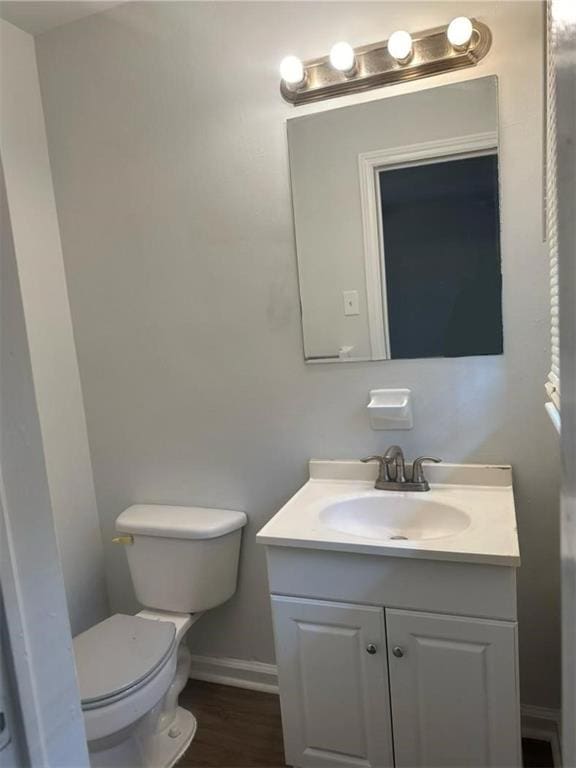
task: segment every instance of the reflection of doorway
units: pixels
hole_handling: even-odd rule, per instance
[[[389,325],[388,293],[386,289],[386,259],[382,258],[385,242],[382,223],[381,177],[391,171],[412,168],[416,170],[423,167],[456,166],[460,161],[485,162],[493,164],[492,207],[492,229],[498,248],[496,255],[499,263],[498,162],[498,135],[497,130],[398,147],[359,154],[358,159],[362,215],[368,322],[373,359],[388,359],[392,357],[425,357],[446,355],[444,351],[431,354],[398,354],[392,349]],[[500,289],[499,284],[492,292],[500,300]],[[418,223],[411,221],[409,229],[413,232]],[[497,324],[501,325],[501,307],[499,307]],[[498,354],[498,342],[495,343],[493,354]],[[501,335],[501,329],[495,336]]]
[[[378,174],[382,243],[382,269],[390,346],[390,355],[393,359],[470,356],[499,354],[503,352],[498,174],[497,154],[492,151],[383,168]]]

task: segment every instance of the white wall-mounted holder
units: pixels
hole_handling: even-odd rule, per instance
[[[376,389],[370,391],[370,401],[367,406],[371,428],[375,430],[408,430],[413,428],[413,420],[411,394],[411,390],[407,388],[397,388],[395,389]]]

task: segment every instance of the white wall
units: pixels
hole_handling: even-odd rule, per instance
[[[560,278],[560,336],[562,447],[561,546],[562,576],[562,679],[563,683],[562,708],[563,725],[562,732],[562,757],[564,766],[576,765],[576,636],[576,365],[576,149],[574,143],[574,135],[576,128],[576,17],[559,4],[552,11],[555,35],[554,58],[556,74],[556,91],[558,154],[558,239]]]
[[[477,68],[342,100],[342,105],[496,73],[500,90],[505,355],[501,357],[306,366],[303,359],[284,120],[296,112],[279,98],[278,61],[290,51],[307,58],[326,53],[333,41],[345,38],[355,45],[383,39],[395,28],[421,29],[447,22],[455,12],[453,3],[131,3],[47,33],[36,39],[41,83],[102,525],[109,542],[116,515],[135,501],[187,503],[245,509],[251,520],[244,536],[239,595],[194,626],[193,642],[196,653],[273,661],[273,650],[263,551],[254,542],[255,532],[305,480],[308,457],[361,457],[398,440],[410,455],[425,452],[450,460],[513,463],[523,562],[520,577],[522,696],[524,703],[557,706],[559,683],[558,614],[557,445],[543,410],[543,387],[548,361],[548,280],[545,250],[541,243],[542,13],[538,2],[463,2],[457,12],[479,17],[493,28],[493,50]],[[415,429],[408,433],[375,433],[369,429],[364,407],[370,387],[411,386],[415,399]],[[107,572],[115,610],[135,608],[124,551],[106,544]],[[337,106],[335,101],[300,108],[301,114]]]
[[[73,633],[81,631],[105,616],[107,611],[101,540],[81,390],[47,147],[33,38],[5,21],[0,21],[0,84],[2,115],[0,149],[5,176],[8,206],[11,222],[43,442],[50,495],[55,519]]]
[[[71,635],[45,465],[23,306],[3,172],[0,163],[0,585],[0,640],[2,659],[0,675],[8,670],[18,686],[10,704],[3,699],[12,692],[5,685],[6,679],[0,679],[0,697],[3,711],[7,705],[7,726],[15,737],[16,755],[6,750],[0,752],[0,765],[81,768],[88,765],[84,724],[75,672]]]

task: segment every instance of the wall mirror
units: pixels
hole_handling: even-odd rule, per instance
[[[497,78],[488,77],[299,117],[288,119],[288,138],[305,356],[309,362],[493,355],[503,352],[498,161],[498,111]]]

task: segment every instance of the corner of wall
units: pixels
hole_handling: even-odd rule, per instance
[[[82,393],[74,340],[38,77],[34,38],[7,22],[0,20],[1,59],[0,86],[3,110],[0,134],[0,148],[19,277],[51,499],[54,514],[72,629],[77,633],[104,617],[108,611],[101,540]]]

